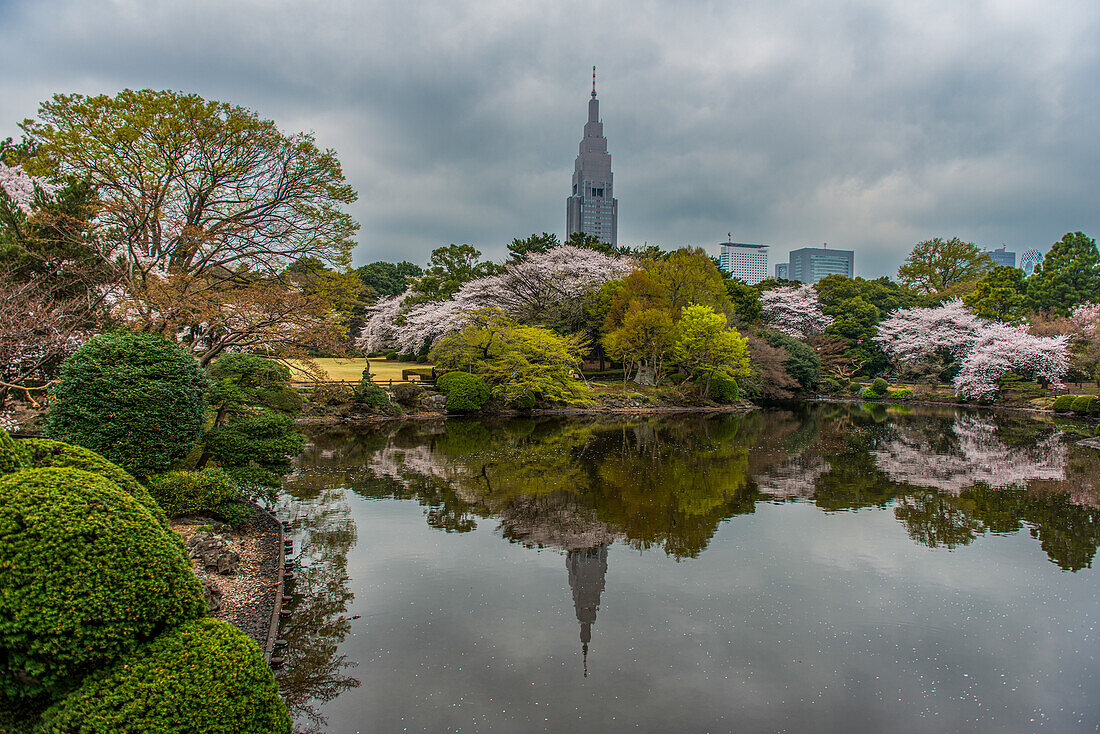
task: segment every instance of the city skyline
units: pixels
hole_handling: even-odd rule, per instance
[[[1091,40],[1100,28],[1100,6],[1076,2],[961,3],[787,6],[755,0],[731,6],[656,3],[642,15],[630,3],[564,3],[547,9],[499,3],[360,6],[320,2],[307,9],[281,7],[258,13],[252,5],[200,1],[184,6],[48,0],[37,3],[0,1],[0,59],[19,72],[0,81],[0,138],[20,136],[18,124],[54,93],[114,94],[123,88],[177,89],[248,107],[288,132],[314,131],[319,146],[335,150],[360,200],[349,210],[362,225],[355,264],[378,260],[426,262],[432,249],[452,242],[472,244],[493,260],[502,258],[511,239],[543,231],[563,234],[561,193],[576,151],[577,107],[594,63],[600,70],[600,98],[613,120],[619,245],[657,244],[667,249],[715,241],[729,229],[742,241],[771,243],[773,260],[822,241],[859,252],[859,276],[892,275],[916,241],[956,236],[986,249],[1045,250],[1067,232],[1100,233],[1100,210],[1094,204],[1100,145],[1094,133],[1100,65]],[[586,32],[576,32],[576,18],[585,17]]]

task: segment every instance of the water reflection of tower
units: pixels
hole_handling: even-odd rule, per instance
[[[591,628],[596,619],[601,594],[604,589],[607,569],[607,544],[602,544],[596,547],[569,551],[566,560],[570,587],[572,591],[576,615],[581,627],[580,636],[584,665],[584,674],[587,678],[587,660],[588,644],[591,640]]]

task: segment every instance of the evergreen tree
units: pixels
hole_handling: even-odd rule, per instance
[[[1027,306],[1032,309],[1068,315],[1075,306],[1100,300],[1100,255],[1097,251],[1095,241],[1080,231],[1065,236],[1055,244],[1027,282]]]
[[[1022,323],[1024,316],[1025,294],[1028,286],[1023,271],[1015,267],[1000,266],[991,271],[978,282],[974,291],[963,297],[963,301],[977,315],[983,318],[1013,324]]]

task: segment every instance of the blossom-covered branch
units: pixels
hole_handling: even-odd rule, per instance
[[[798,287],[790,286],[771,289],[761,293],[762,320],[770,328],[804,340],[822,334],[829,325],[833,323],[833,318],[823,313],[816,291],[811,284]]]

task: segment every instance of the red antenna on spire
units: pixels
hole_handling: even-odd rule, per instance
[[[592,91],[591,96],[596,98],[596,66],[593,66],[592,81]]]

